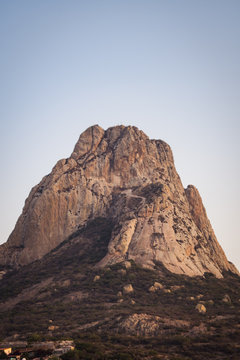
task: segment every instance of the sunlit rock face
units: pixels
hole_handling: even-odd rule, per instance
[[[168,144],[160,140],[151,140],[141,131],[135,127],[116,126],[105,131],[96,124],[81,134],[72,154],[69,158],[58,161],[50,174],[45,177],[31,191],[15,227],[7,242],[0,247],[0,264],[16,267],[27,264],[42,257],[91,220],[101,217],[111,219],[113,224],[112,234],[107,253],[97,266],[105,266],[126,260],[132,260],[145,267],[154,268],[156,262],[160,261],[171,272],[193,276],[202,275],[207,271],[220,278],[224,270],[238,273],[234,265],[228,262],[224,253],[217,241],[197,189],[191,185],[184,189],[175,168],[172,152]]]

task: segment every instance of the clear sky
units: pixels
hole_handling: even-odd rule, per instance
[[[240,269],[239,209],[240,205],[240,53],[240,0],[47,0],[0,0],[0,73],[1,77],[0,96],[0,148],[1,152],[0,203],[0,243],[5,242],[13,228],[31,188],[39,182],[43,176],[50,172],[56,161],[69,156],[81,132],[93,124],[98,124],[104,128],[120,124],[137,126],[151,138],[163,139],[173,148],[176,166],[185,187],[193,183],[199,190],[218,239],[229,259]]]

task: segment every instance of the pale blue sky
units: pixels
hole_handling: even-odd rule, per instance
[[[1,165],[0,208],[0,242],[5,242],[21,212],[25,200],[32,186],[38,183],[44,175],[50,172],[57,160],[69,156],[81,132],[89,126],[97,123],[105,129],[118,124],[135,125],[144,131],[149,137],[162,139],[169,143],[174,153],[176,167],[185,187],[192,183],[198,188],[219,241],[230,260],[240,268],[239,214],[240,192],[239,186],[240,174],[239,158],[240,152],[239,136],[240,120],[240,0],[80,0],[76,1],[70,0],[0,0],[0,69],[1,73],[0,102]]]

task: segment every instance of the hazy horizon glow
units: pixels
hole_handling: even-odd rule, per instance
[[[240,2],[236,0],[204,0],[200,1],[186,0],[124,0],[118,1],[50,0],[19,0],[0,2],[0,17],[1,121],[0,125],[2,162],[0,215],[1,219],[0,244],[6,241],[16,222],[31,188],[39,182],[52,168],[58,160],[69,156],[81,132],[93,124],[98,124],[104,128],[120,124],[137,126],[151,138],[158,138],[167,142],[172,148],[176,167],[185,188],[189,184],[195,185],[198,189],[219,242],[229,259],[240,269],[239,215],[240,193],[239,185],[240,173],[239,157],[240,153],[240,18]]]

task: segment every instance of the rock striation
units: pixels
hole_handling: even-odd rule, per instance
[[[0,265],[16,267],[22,266],[41,258],[55,248],[80,228],[85,226],[95,218],[107,218],[112,220],[113,227],[107,253],[97,266],[102,267],[124,261],[132,260],[145,267],[154,268],[156,262],[161,262],[169,270],[174,273],[196,276],[209,272],[220,278],[224,270],[238,273],[234,265],[229,263],[215,236],[197,189],[190,184],[185,190],[175,168],[171,148],[162,140],[151,140],[141,131],[135,127],[116,126],[104,131],[100,126],[96,125],[87,129],[80,137],[70,157],[59,161],[50,174],[43,178],[41,182],[32,189],[14,229],[7,242],[0,246]]]

